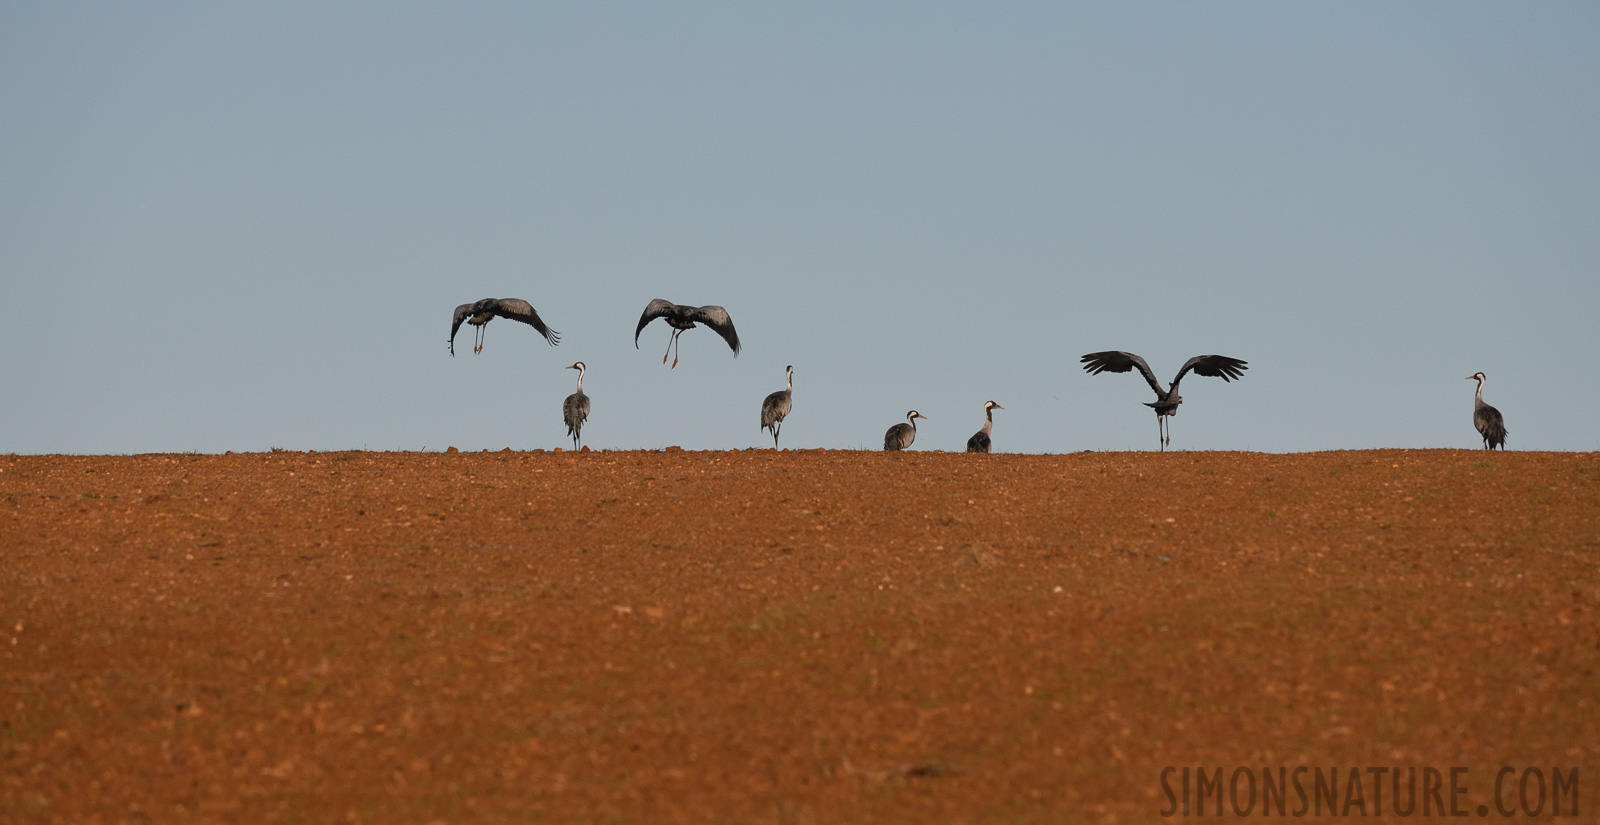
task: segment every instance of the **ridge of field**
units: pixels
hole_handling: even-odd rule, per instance
[[[1161,820],[1164,766],[1470,767],[1466,806],[1489,805],[1499,766],[1582,767],[1600,741],[1600,455],[1577,453],[1385,450],[1278,455],[1210,452],[987,455],[829,451],[684,452],[264,453],[234,455],[0,456],[0,822],[603,821],[694,822],[1131,822]]]

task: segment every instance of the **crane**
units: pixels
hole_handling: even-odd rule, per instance
[[[992,411],[996,409],[1004,409],[1004,407],[991,400],[986,402],[984,406],[986,421],[981,430],[968,439],[966,451],[970,453],[987,453],[991,452]]]
[[[583,380],[586,370],[585,362],[579,361],[565,369],[578,369],[577,387],[574,393],[566,397],[563,403],[563,419],[568,428],[568,436],[573,439],[575,450],[579,448],[581,429],[590,412],[591,404],[589,397],[583,392]]]
[[[919,418],[928,419],[915,410],[908,411],[906,422],[895,424],[885,434],[884,451],[897,451],[904,450],[912,444],[915,438],[916,430],[915,420]]]
[[[1227,381],[1241,377],[1247,362],[1234,358],[1214,354],[1194,357],[1185,362],[1168,389],[1163,389],[1148,365],[1140,356],[1120,351],[1107,351],[1087,354],[1080,358],[1085,370],[1092,375],[1105,371],[1123,373],[1137,368],[1157,395],[1157,402],[1145,402],[1156,412],[1162,451],[1170,442],[1170,426],[1164,419],[1175,415],[1183,399],[1178,393],[1179,383],[1190,370],[1201,376],[1220,377]]]
[[[1498,409],[1484,402],[1482,398],[1482,389],[1486,379],[1485,374],[1479,371],[1465,380],[1476,380],[1478,384],[1475,397],[1474,424],[1483,439],[1485,449],[1503,449],[1507,434],[1502,415]]]
[[[792,409],[792,377],[794,367],[791,365],[786,367],[786,389],[769,394],[762,403],[760,423],[761,429],[771,430],[774,437],[775,450],[778,448],[778,438],[782,423]]]
[[[654,299],[647,305],[637,325],[635,338],[637,350],[639,335],[648,323],[657,318],[664,318],[673,329],[663,363],[673,350],[682,332],[692,329],[699,323],[704,324],[719,334],[729,345],[736,357],[740,353],[741,345],[730,316],[722,306],[711,305],[698,307],[674,304],[663,299]],[[678,359],[674,357],[672,367],[676,366]]]
[[[462,304],[454,310],[449,341],[449,352],[454,357],[453,340],[459,328],[464,321],[475,328],[474,354],[481,352],[485,325],[495,317],[504,317],[532,325],[552,346],[559,345],[559,333],[552,330],[544,323],[530,303],[525,300],[513,298],[500,299],[486,298],[470,304]]]

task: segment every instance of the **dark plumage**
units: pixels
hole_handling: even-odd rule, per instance
[[[966,451],[970,453],[989,453],[991,449],[992,415],[992,410],[1005,408],[990,400],[984,405],[986,421],[981,430],[968,439]]]
[[[896,451],[903,450],[911,445],[915,438],[916,432],[915,419],[920,418],[927,419],[915,410],[910,410],[907,415],[907,421],[893,425],[886,433],[884,444],[884,451]]]
[[[453,341],[459,328],[464,321],[475,328],[475,340],[474,353],[482,352],[482,339],[485,325],[495,317],[503,317],[532,325],[553,346],[559,344],[559,333],[548,328],[531,305],[525,300],[513,298],[501,299],[485,298],[471,304],[460,305],[454,310],[449,341],[450,354],[454,356]]]
[[[579,370],[576,392],[566,397],[563,404],[563,418],[568,430],[568,436],[573,439],[575,449],[579,449],[581,429],[590,412],[591,406],[590,400],[583,390],[583,380],[586,369],[585,364],[580,361],[566,368]]]
[[[1092,375],[1105,371],[1121,373],[1137,368],[1157,395],[1157,402],[1144,402],[1155,411],[1158,419],[1158,432],[1163,450],[1170,441],[1170,430],[1164,419],[1174,416],[1183,399],[1178,393],[1179,383],[1190,370],[1201,376],[1220,377],[1227,381],[1241,377],[1247,362],[1231,357],[1216,355],[1196,356],[1185,362],[1168,389],[1163,389],[1147,363],[1140,356],[1120,351],[1107,351],[1084,355],[1081,359],[1085,370]]]
[[[770,393],[763,401],[760,420],[762,429],[771,430],[774,437],[775,450],[778,446],[778,438],[782,423],[792,409],[792,380],[793,368],[791,364],[786,369],[786,390]]]
[[[1477,380],[1478,384],[1475,397],[1474,422],[1475,427],[1483,439],[1485,449],[1503,449],[1508,432],[1505,427],[1503,417],[1499,410],[1482,400],[1482,389],[1487,377],[1484,373],[1478,372],[1471,376],[1467,376],[1467,380]]]
[[[741,345],[730,316],[723,307],[714,305],[696,307],[684,305],[677,305],[662,299],[654,299],[647,305],[637,325],[635,338],[637,349],[639,335],[648,323],[657,318],[663,318],[674,329],[669,338],[669,346],[663,358],[664,364],[668,355],[673,354],[673,347],[681,333],[695,327],[697,323],[704,324],[719,334],[729,345],[736,357],[740,353]],[[676,366],[678,359],[674,357],[672,367]]]

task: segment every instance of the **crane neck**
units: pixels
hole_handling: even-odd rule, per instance
[[[1475,397],[1475,401],[1480,404],[1482,403],[1482,391],[1483,387],[1486,382],[1486,378],[1482,376],[1477,376],[1477,387]]]
[[[585,368],[579,368],[579,374],[577,380],[577,384],[576,391],[582,394],[583,382],[585,372]]]
[[[792,371],[788,371],[786,375],[786,391],[793,393],[792,392]]]

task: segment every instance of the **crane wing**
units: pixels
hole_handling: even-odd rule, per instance
[[[473,304],[461,304],[454,310],[449,340],[450,350],[450,354],[454,356],[453,347],[453,340],[456,335],[459,328],[464,321],[473,314],[472,312]]]
[[[513,298],[498,299],[498,304],[494,309],[494,315],[532,325],[552,346],[559,345],[560,335],[548,327],[538,315],[535,309],[525,300]]]
[[[1209,377],[1221,377],[1226,381],[1241,378],[1247,362],[1234,358],[1214,354],[1193,357],[1184,363],[1172,385],[1175,389],[1185,374],[1192,369],[1198,375]]]
[[[693,318],[696,322],[704,324],[718,333],[728,344],[736,356],[741,352],[741,345],[736,331],[729,315],[723,307],[713,305],[697,307]]]
[[[639,335],[648,323],[657,318],[671,314],[676,305],[663,299],[653,299],[647,306],[641,316],[636,328],[635,341],[637,350]]]
[[[1092,375],[1105,371],[1124,373],[1136,368],[1159,397],[1165,397],[1167,393],[1160,385],[1149,366],[1140,356],[1122,351],[1107,351],[1087,354],[1080,359],[1086,371]]]

